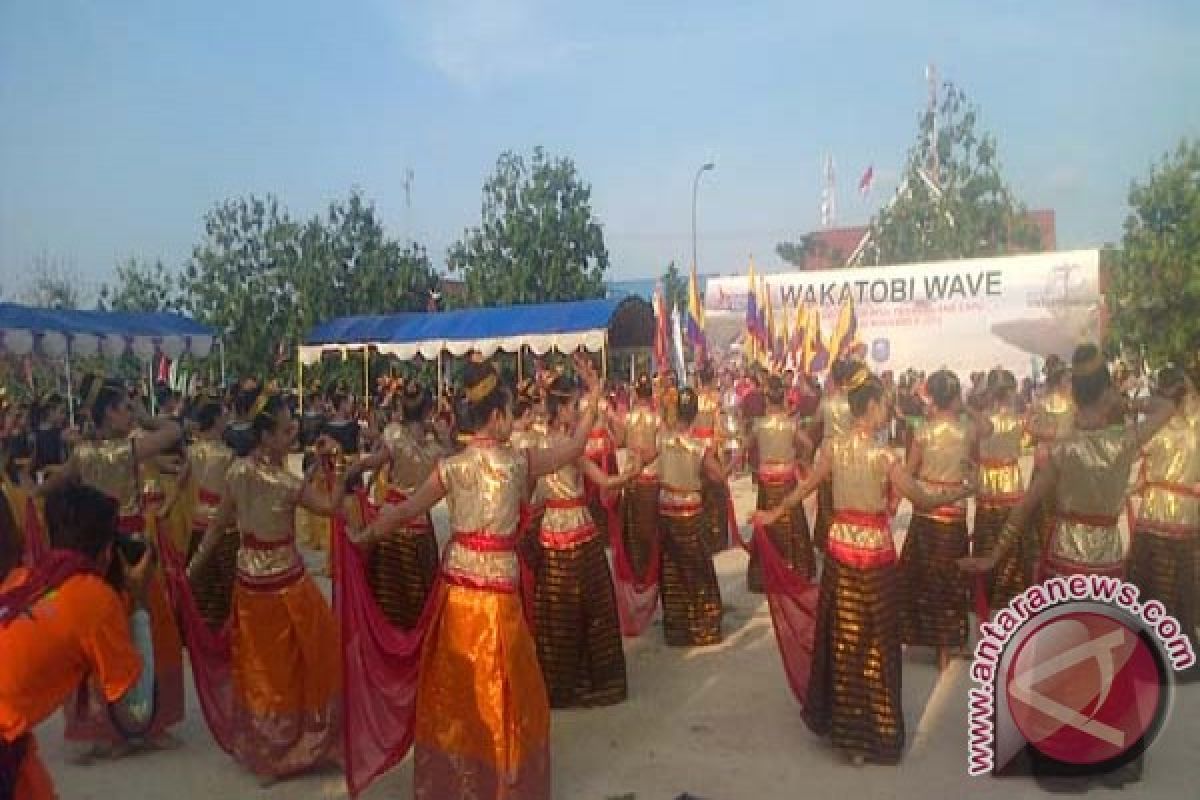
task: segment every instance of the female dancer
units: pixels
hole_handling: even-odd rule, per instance
[[[816,429],[811,437],[814,442],[822,445],[826,440],[834,441],[848,433],[853,428],[853,418],[848,405],[845,382],[856,370],[855,362],[843,359],[838,361],[831,367],[824,393],[820,402]],[[824,552],[833,515],[833,493],[832,482],[828,480],[818,488],[817,511],[813,534],[814,545],[818,551]]]
[[[416,713],[414,780],[417,800],[547,800],[551,797],[549,755],[549,708],[534,641],[530,635],[518,596],[519,570],[515,547],[520,506],[531,478],[548,474],[578,459],[584,450],[600,397],[594,388],[570,441],[555,447],[517,451],[507,443],[511,430],[510,398],[490,363],[467,363],[465,370],[465,424],[474,432],[464,451],[442,460],[430,478],[404,503],[386,508],[357,538],[370,543],[447,497],[454,534],[446,549],[435,607],[422,654]],[[577,357],[577,368],[587,374],[591,365]]]
[[[1031,483],[1037,480],[1039,473],[1046,468],[1053,446],[1073,433],[1075,408],[1072,400],[1070,384],[1071,373],[1061,359],[1052,356],[1045,368],[1047,381],[1044,393],[1035,401],[1028,414],[1027,431],[1035,442],[1034,468]],[[1029,539],[1025,550],[1028,560],[1025,565],[1027,582],[1033,582],[1036,578],[1035,570],[1039,556],[1043,551],[1054,527],[1055,515],[1052,496],[1047,496],[1035,512],[1027,535]]]
[[[86,376],[81,386],[82,406],[89,411],[95,429],[93,438],[77,445],[64,467],[39,487],[39,494],[48,494],[71,482],[93,487],[117,501],[119,509],[119,528],[122,541],[137,543],[129,546],[139,549],[153,538],[152,519],[144,513],[140,469],[143,464],[174,448],[181,435],[179,426],[166,418],[150,417],[140,405],[135,408],[124,386],[94,374]],[[184,712],[182,644],[161,575],[154,573],[147,588],[147,604],[153,633],[156,703],[154,717],[145,736],[132,737],[113,723],[101,686],[90,681],[66,707],[66,739],[92,743],[92,749],[84,758],[97,754],[120,754],[141,739],[153,747],[170,747],[178,744],[167,730],[182,720]],[[135,423],[146,433],[132,438]]]
[[[1183,371],[1170,365],[1159,372],[1157,383],[1159,393],[1173,402],[1175,411],[1170,420],[1146,445],[1139,485],[1141,500],[1133,526],[1129,580],[1140,588],[1143,601],[1158,600],[1177,621],[1196,649],[1196,598],[1193,592],[1195,563],[1192,554],[1197,543],[1200,524],[1200,421],[1190,413],[1194,393]]]
[[[984,399],[988,407],[987,417],[992,433],[979,439],[979,484],[974,521],[972,554],[985,556],[993,550],[998,535],[1011,510],[1023,498],[1024,486],[1019,460],[1021,452],[1023,426],[1015,410],[1016,381],[1012,373],[997,367],[988,374]],[[1025,566],[1027,559],[1023,551],[1030,543],[1023,537],[1009,552],[990,577],[987,589],[990,609],[1002,608],[1026,587]]]
[[[406,629],[412,629],[420,616],[436,578],[439,552],[431,515],[427,514],[411,520],[374,546],[367,562],[368,580],[380,608],[392,623]],[[442,434],[440,443],[430,442],[428,426],[433,404],[430,393],[412,379],[404,385],[399,397],[402,421],[389,423],[383,430],[380,445],[374,453],[358,462],[361,471],[387,467],[385,503],[401,504],[432,474],[438,459],[448,451],[448,431]]]
[[[235,460],[226,475],[226,491],[186,571],[193,582],[214,554],[230,526],[235,526],[241,536],[231,614],[232,731],[213,731],[226,750],[265,784],[336,759],[340,742],[340,670],[338,629],[329,605],[309,575],[296,546],[294,524],[296,507],[303,506],[315,514],[328,516],[341,506],[346,482],[337,480],[331,497],[319,492],[311,479],[305,481],[289,472],[285,463],[298,429],[282,397],[264,389],[250,411],[256,444],[250,457]],[[357,476],[357,464],[346,477]]]
[[[692,434],[694,422],[698,409],[698,396],[692,388],[679,390],[676,428],[661,438],[658,451],[660,480],[659,518],[662,553],[662,574],[663,620],[666,643],[670,646],[716,645],[721,639],[722,600],[706,537],[703,498],[705,481],[722,482],[728,478],[728,470],[720,465],[713,449]]]
[[[723,444],[720,435],[724,430],[720,424],[721,400],[711,362],[705,361],[697,372],[697,412],[693,423],[692,434],[713,452],[719,464],[722,460]],[[728,547],[730,542],[730,522],[728,514],[729,497],[727,484],[724,480],[717,482],[706,479],[704,489],[705,540],[710,553],[714,555]]]
[[[767,414],[755,421],[753,433],[758,465],[756,480],[758,487],[757,509],[763,510],[775,506],[795,488],[800,467],[812,451],[812,443],[795,418],[787,412],[784,384],[778,375],[771,375],[767,382]],[[781,521],[767,530],[778,551],[789,565],[799,573],[810,578],[815,575],[815,561],[807,519],[802,507],[793,512],[787,512]],[[747,574],[747,585],[751,592],[760,593],[764,591],[762,571],[757,548],[751,551]]]
[[[797,508],[822,481],[833,478],[833,513],[819,597],[814,658],[803,717],[817,735],[831,735],[833,745],[857,764],[870,760],[889,764],[900,760],[904,743],[904,722],[901,704],[901,647],[899,634],[896,554],[887,511],[889,484],[919,507],[939,507],[967,498],[972,490],[966,486],[931,493],[918,484],[875,434],[889,421],[880,381],[859,364],[843,383],[855,424],[847,435],[826,440],[821,446],[813,471],[775,508],[755,514],[758,524],[773,525],[789,510]]]
[[[899,563],[902,608],[900,615],[901,641],[907,645],[936,647],[939,670],[948,666],[952,650],[966,645],[968,589],[956,562],[969,552],[965,499],[954,504],[914,509]],[[922,488],[931,494],[945,488],[961,488],[970,473],[970,456],[977,437],[991,435],[990,422],[971,409],[964,410],[960,383],[955,374],[947,370],[939,370],[931,375],[927,383],[934,409],[926,423],[913,435],[906,466]]]
[[[622,533],[624,546],[634,570],[640,575],[644,572],[658,533],[658,510],[659,476],[657,459],[648,461],[624,492]],[[652,382],[648,375],[642,374],[636,383],[634,407],[627,413],[623,426],[623,445],[631,451],[646,455],[656,451],[658,437],[663,428],[662,419],[655,406]]]

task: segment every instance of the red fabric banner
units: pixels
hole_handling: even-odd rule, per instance
[[[762,526],[755,523],[752,544],[757,550],[760,559],[769,608],[786,677],[797,701],[803,707],[806,703],[814,652],[819,588],[818,584],[793,570],[782,557]]]
[[[658,606],[661,562],[661,552],[659,532],[655,530],[652,537],[652,547],[643,575],[638,575],[630,560],[623,541],[619,516],[616,512],[616,500],[614,496],[601,496],[608,522],[608,535],[613,557],[614,586],[622,635],[629,637],[640,636],[648,627]]]

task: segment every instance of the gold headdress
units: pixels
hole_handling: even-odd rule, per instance
[[[278,387],[273,381],[261,389],[251,410],[251,420],[264,412],[270,399],[278,393]]]
[[[855,370],[846,381],[844,387],[847,392],[855,390],[865,385],[871,379],[871,373],[868,367],[864,364],[860,363]]]
[[[475,386],[465,389],[465,395],[469,402],[473,404],[478,404],[488,397],[496,388],[498,384],[498,380],[497,375],[493,372],[479,382]]]

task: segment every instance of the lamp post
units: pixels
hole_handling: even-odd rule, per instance
[[[716,165],[712,162],[706,162],[697,169],[694,179],[692,197],[692,268],[698,270],[697,263],[697,198],[698,186],[701,175],[705,172],[713,170]]]

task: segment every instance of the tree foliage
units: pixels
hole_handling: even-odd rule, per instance
[[[20,300],[27,305],[40,308],[60,310],[71,310],[83,307],[93,298],[89,297],[73,265],[61,258],[42,252],[32,258],[29,268],[30,283],[25,287]]]
[[[836,264],[843,262],[850,254],[844,253],[839,249],[831,249],[825,240],[813,233],[801,235],[796,242],[781,242],[776,245],[776,254],[785,262],[800,269],[808,269],[810,259],[819,259],[823,261],[830,261]]]
[[[920,115],[917,141],[909,151],[898,194],[891,204],[881,210],[871,224],[870,238],[861,262],[873,265],[1000,255],[1038,250],[1039,232],[1002,178],[995,136],[978,130],[979,110],[960,89],[946,82],[937,110],[927,110]]]
[[[234,199],[221,204],[205,217],[206,240],[196,247],[182,277],[186,309],[200,321],[236,335],[226,337],[227,366],[233,374],[266,374],[279,365],[310,328],[324,320],[344,315],[424,309],[430,291],[439,282],[423,249],[416,245],[403,245],[387,236],[373,206],[354,193],[346,202],[332,202],[325,214],[301,223],[292,219],[274,197]]]
[[[485,305],[576,300],[604,296],[603,278],[609,262],[602,229],[591,211],[591,187],[580,179],[570,158],[551,158],[538,146],[528,162],[520,155],[508,151],[499,157],[494,174],[484,184],[480,226],[464,231],[464,237],[448,250],[448,267],[464,275],[467,305]]]
[[[1126,219],[1122,250],[1113,262],[1107,300],[1111,318],[1110,334],[1118,344],[1131,343],[1142,346],[1153,364],[1174,360],[1192,366],[1200,343],[1200,216],[1200,141],[1184,141],[1158,164],[1144,183],[1133,183],[1129,194],[1130,214]]]
[[[131,257],[116,267],[117,280],[113,286],[106,285],[101,288],[99,299],[99,307],[104,310],[140,312],[178,311],[183,303],[178,277],[165,267],[159,259],[153,263],[143,262]]]
[[[674,261],[671,261],[660,279],[663,289],[663,295],[668,313],[673,306],[682,310],[687,308],[688,290],[688,278],[680,273]]]

